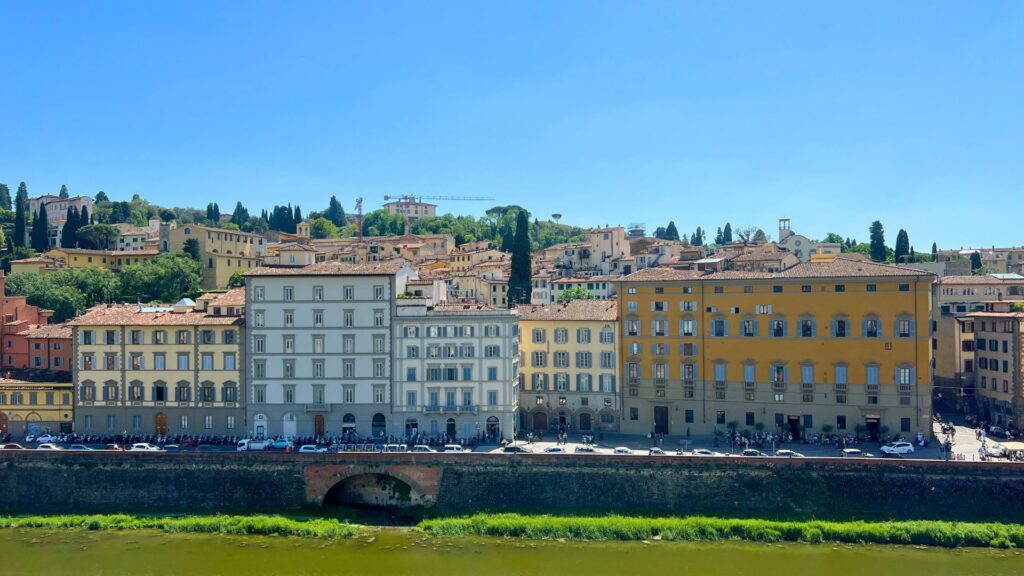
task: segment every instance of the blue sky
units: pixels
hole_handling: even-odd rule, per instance
[[[758,225],[774,236],[778,217],[790,216],[795,230],[816,238],[831,230],[866,241],[870,220],[882,219],[890,242],[905,227],[915,248],[1024,243],[1017,224],[1024,205],[1024,3],[1016,2],[357,2],[0,2],[0,183],[28,182],[30,193],[56,192],[65,182],[73,193],[92,194],[102,189],[115,199],[139,195],[160,204],[230,207],[242,199],[251,210],[291,201],[306,210],[323,208],[334,193],[350,211],[357,195],[376,208],[388,193],[495,196],[495,203],[448,203],[441,209],[478,214],[492,204],[522,204],[541,217],[560,212],[565,222],[581,225],[646,223],[649,231],[674,219],[679,228]]]

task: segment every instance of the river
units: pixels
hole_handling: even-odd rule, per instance
[[[76,530],[58,532],[28,529],[4,530],[0,543],[4,574],[61,575],[274,575],[309,574],[453,576],[523,574],[598,575],[668,574],[794,576],[826,574],[830,576],[973,576],[1017,576],[1024,573],[1024,553],[1015,551],[835,545],[653,542],[592,542],[520,541],[479,538],[433,538],[407,530],[387,529],[352,540],[340,541],[278,537],[253,537]]]

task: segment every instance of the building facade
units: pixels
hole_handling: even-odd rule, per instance
[[[164,223],[160,229],[160,252],[183,250],[187,241],[193,239],[198,242],[200,259],[202,270],[202,288],[209,290],[225,288],[230,278],[235,272],[249,270],[259,266],[265,249],[265,240],[261,235],[191,224],[183,224],[175,229]]]
[[[964,355],[972,358],[975,368],[967,378],[967,385],[973,393],[969,395],[968,411],[976,413],[987,423],[1019,430],[1024,429],[1024,395],[1022,391],[1022,358],[1024,343],[1024,301],[1003,301],[982,302],[981,310],[959,316],[957,321],[968,345]]]
[[[788,432],[797,437],[809,432],[857,433],[876,438],[887,434],[929,432],[931,423],[931,350],[928,323],[932,276],[914,269],[841,259],[803,263],[781,273],[721,272],[703,275],[697,272],[647,268],[621,280],[618,295],[622,321],[620,350],[624,392],[621,431],[630,433],[703,434],[730,429]]]
[[[111,434],[242,435],[245,429],[244,393],[241,372],[243,349],[242,289],[236,289],[214,297],[203,299],[200,304],[185,299],[174,305],[97,305],[70,322],[74,345],[75,431],[79,433]]]
[[[24,435],[31,434],[71,432],[73,419],[73,385],[68,382],[32,382],[14,379],[4,378],[0,380],[0,434]]]
[[[246,314],[249,336],[246,345],[250,360],[247,366],[249,401],[246,431],[257,437],[325,435],[347,432],[367,438],[401,434],[405,429],[391,418],[391,369],[392,321],[397,294],[403,294],[411,271],[400,260],[365,264],[327,262],[301,267],[261,267],[246,273]]]
[[[496,441],[514,439],[518,380],[517,315],[514,311],[478,304],[433,304],[426,298],[399,299],[394,319],[393,370],[393,408],[397,426],[401,426],[405,437],[445,438],[450,440],[474,438]]]
[[[618,327],[618,308],[615,300],[575,300],[566,303],[519,306],[521,341],[520,397],[521,429],[529,431],[617,431],[620,419]]]
[[[26,339],[29,357],[27,367],[33,370],[45,370],[70,373],[72,369],[73,348],[71,327],[64,324],[55,325],[33,325],[21,335]]]

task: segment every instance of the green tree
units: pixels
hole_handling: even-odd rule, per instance
[[[117,240],[120,236],[119,230],[114,226],[107,224],[90,224],[81,227],[77,230],[76,235],[79,246],[90,249],[99,250],[111,250],[116,244]]]
[[[104,191],[100,191],[95,195],[94,199],[96,203],[105,202],[109,202],[109,198],[108,197]]]
[[[184,297],[195,297],[201,292],[201,264],[185,253],[163,253],[151,261],[126,267],[121,272],[121,298],[130,299],[140,297],[145,301],[175,302]]]
[[[73,206],[69,206],[66,213],[66,220],[61,232],[61,239],[60,246],[64,248],[77,248],[77,232],[80,227],[79,216],[78,210]]]
[[[729,222],[727,222],[722,232],[723,242],[725,244],[729,244],[733,242],[733,233],[731,225]]]
[[[198,240],[194,238],[190,238],[185,241],[183,247],[183,252],[194,260],[198,262],[200,261],[200,246]]]
[[[314,239],[323,239],[337,236],[338,232],[337,226],[330,220],[324,217],[320,217],[313,220],[310,224],[310,236]]]
[[[898,232],[894,249],[894,262],[898,264],[903,263],[910,257],[910,247],[908,235],[904,229],[900,229]]]
[[[39,209],[32,222],[31,233],[31,245],[33,249],[39,252],[44,252],[49,249],[49,228],[47,212],[45,204],[41,204]]]
[[[236,270],[230,277],[227,286],[229,289],[233,288],[237,288],[244,287],[245,283],[245,274],[249,270]]]
[[[7,210],[12,210],[12,201],[9,188],[6,184],[0,183],[0,208]]]
[[[164,208],[166,209],[160,209],[158,214],[160,218],[163,222],[168,223],[174,221],[177,217],[176,213],[172,210]]]
[[[933,262],[937,262],[938,260],[938,252],[937,243],[933,242],[931,249],[931,261]]]
[[[980,274],[983,267],[983,265],[980,253],[976,251],[971,253],[970,257],[972,272],[975,274]]]
[[[665,230],[665,239],[672,241],[679,241],[680,237],[679,233],[674,221],[670,221],[667,226]]]
[[[27,187],[25,182],[21,182],[16,193],[15,204],[14,238],[13,242],[15,246],[26,246],[28,199]]]
[[[529,218],[526,210],[520,210],[517,215],[516,226],[511,259],[511,269],[508,283],[507,300],[510,308],[516,304],[527,304],[531,303],[532,289],[531,249],[529,237]]]
[[[54,314],[52,320],[57,324],[73,318],[86,310],[84,299],[80,293],[69,287],[56,286],[44,291],[34,293],[25,299],[28,304],[52,310]]]
[[[876,220],[871,225],[869,230],[870,234],[870,255],[871,259],[877,262],[882,262],[886,261],[888,255],[888,251],[885,244],[884,229],[882,223]]]
[[[69,198],[69,192],[66,186],[62,184],[58,195],[60,199],[65,199]]]
[[[80,213],[78,223],[78,228],[80,228],[93,223],[88,212],[87,207],[83,206]]]
[[[329,200],[329,205],[323,216],[332,222],[337,227],[341,227],[345,225],[345,213],[341,204],[333,194]]]
[[[239,200],[231,216],[231,222],[239,227],[239,229],[248,222],[250,216],[248,211]]]
[[[588,291],[581,286],[575,286],[561,292],[558,297],[558,302],[563,303],[575,300],[592,300],[597,299],[596,295]]]
[[[758,228],[754,233],[752,237],[752,241],[756,243],[768,243],[769,239],[766,233],[762,229]]]
[[[845,242],[843,238],[838,234],[833,232],[829,232],[823,241],[825,243],[836,243],[845,246]]]
[[[722,245],[724,242],[724,237],[723,232],[721,227],[720,227],[716,229],[715,244],[718,245]]]

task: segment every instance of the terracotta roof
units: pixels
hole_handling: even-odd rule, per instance
[[[68,322],[68,326],[149,325],[187,326],[212,325],[241,325],[244,320],[238,316],[216,316],[191,309],[185,312],[174,312],[171,305],[111,304],[113,305],[101,304],[89,309],[82,315]]]
[[[26,331],[21,334],[28,338],[62,338],[69,339],[73,336],[71,327],[65,324],[56,324],[52,325],[33,325]]]
[[[42,256],[33,257],[11,261],[12,265],[14,263],[55,263],[58,261],[49,257]]]
[[[617,303],[613,300],[573,300],[569,302],[519,306],[515,309],[520,313],[521,320],[550,321],[582,321],[586,320],[603,321],[613,321],[617,319]]]
[[[346,263],[333,261],[318,263],[300,267],[286,267],[264,266],[258,267],[247,272],[245,277],[258,276],[314,276],[377,275],[393,275],[406,266],[405,260],[395,260],[360,264]]]
[[[763,272],[733,271],[723,271],[710,274],[703,278],[711,281],[718,280],[767,279],[778,278],[779,274],[775,273]]]
[[[791,254],[789,252],[780,251],[776,252],[752,252],[739,255],[733,258],[732,262],[750,262],[763,261],[780,260]]]
[[[441,313],[468,312],[488,312],[507,311],[507,309],[499,309],[486,304],[476,303],[453,303],[449,304],[437,304],[430,308],[431,311]]]
[[[683,270],[677,270],[672,268],[658,267],[653,268],[645,268],[621,278],[622,282],[645,281],[673,281],[696,280],[702,277],[704,273],[695,271]]]
[[[68,248],[56,247],[47,252],[58,250],[70,255],[76,254],[85,255],[89,255],[112,256],[112,257],[121,256],[158,255],[160,250],[126,250],[122,251],[114,250],[98,250],[75,248]]]
[[[778,273],[750,272],[737,271],[716,273],[709,276],[708,280],[747,279],[776,279],[829,278],[866,277],[918,277],[935,276],[933,274],[916,269],[900,266],[861,261],[838,257],[831,261],[819,261],[805,262]]]
[[[309,245],[292,242],[280,244],[276,248],[277,251],[293,251],[316,252],[317,250]]]
[[[938,284],[965,284],[969,285],[988,284],[1001,284],[1015,282],[1024,282],[1024,279],[1004,279],[988,275],[952,275],[939,277],[936,282]]]
[[[207,293],[197,298],[197,301],[209,300],[211,306],[230,306],[241,307],[245,305],[245,289],[241,287],[234,288],[222,293]]]

